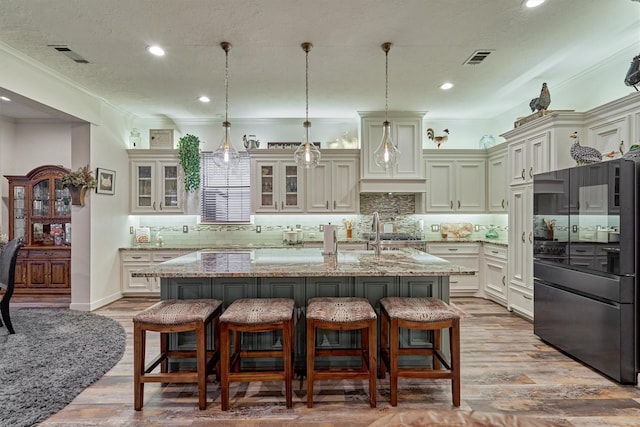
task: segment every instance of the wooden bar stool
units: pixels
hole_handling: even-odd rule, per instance
[[[198,383],[199,410],[206,409],[207,376],[215,365],[219,378],[219,318],[222,308],[221,301],[210,299],[194,299],[190,300],[165,300],[157,303],[133,317],[134,329],[134,410],[139,411],[143,407],[144,383],[148,382],[175,383]],[[168,350],[169,333],[194,331],[196,336],[196,350]],[[160,354],[145,367],[146,331],[160,332]],[[168,372],[168,358],[196,358],[196,372]],[[207,327],[213,323],[214,343],[214,350],[207,350]],[[159,365],[161,366],[160,373],[150,373]]]
[[[397,406],[398,384],[398,378],[445,379],[452,379],[452,398],[454,407],[460,406],[460,340],[459,315],[441,300],[434,298],[414,298],[388,297],[380,300],[381,318],[381,355],[380,378],[385,378],[386,370],[390,371],[391,406]],[[400,328],[415,330],[432,330],[434,333],[433,348],[413,348],[400,347],[399,338]],[[400,368],[398,358],[404,355],[421,355],[432,356],[433,360],[432,368]],[[442,329],[449,329],[451,358],[448,363],[440,347]]]
[[[347,297],[316,297],[309,300],[307,306],[306,320],[307,336],[307,405],[310,409],[313,405],[313,387],[315,381],[335,379],[369,379],[370,407],[376,407],[376,352],[377,334],[376,325],[377,317],[373,308],[367,299]],[[361,347],[353,349],[328,349],[316,348],[316,328],[340,331],[355,330],[361,330]],[[362,361],[361,369],[331,368],[315,368],[315,356],[360,356]]]
[[[285,384],[286,408],[292,408],[293,353],[294,327],[294,313],[295,303],[293,299],[279,298],[265,298],[263,299],[239,299],[234,301],[220,317],[221,355],[221,407],[224,412],[229,409],[229,383],[234,382],[273,381],[282,380]],[[253,350],[243,351],[241,347],[241,332],[265,332],[282,330],[282,350]],[[240,365],[242,358],[277,358],[283,358],[283,369],[277,369],[254,371],[241,371]],[[234,353],[230,354],[230,331],[233,331],[234,343]]]

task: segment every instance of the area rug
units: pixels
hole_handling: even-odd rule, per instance
[[[121,359],[125,351],[126,335],[121,325],[114,320],[95,314],[64,309],[40,309],[25,308],[12,310],[11,319],[16,333],[9,336],[6,327],[0,327],[0,426],[32,426],[44,420],[67,405],[84,389],[99,379]]]

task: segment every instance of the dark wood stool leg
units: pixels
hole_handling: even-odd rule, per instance
[[[376,337],[376,321],[375,319],[370,322],[368,329],[368,340],[367,351],[369,359],[368,361],[369,369],[370,406],[374,409],[376,406],[376,401],[377,391],[376,387],[377,369],[377,349],[375,344],[377,340]]]
[[[439,358],[435,356],[437,352],[440,352],[441,348],[441,331],[440,329],[436,329],[432,331],[434,336],[433,343],[433,370],[437,370],[441,369],[441,364]]]
[[[292,361],[293,343],[292,339],[293,321],[292,319],[283,323],[283,362],[285,374],[285,385],[286,407],[290,409],[293,407],[292,400],[293,362]]]
[[[214,352],[217,353],[217,360],[215,364],[215,370],[216,378],[219,382],[221,373],[220,366],[220,330],[219,313],[214,317],[213,322],[214,344]]]
[[[198,386],[199,407],[200,411],[206,409],[207,389],[207,360],[206,337],[206,327],[204,323],[199,323],[196,328],[196,358]]]
[[[224,322],[220,324],[220,363],[221,377],[220,381],[221,397],[221,408],[223,411],[227,411],[229,406],[229,382],[230,356],[229,327],[228,323]]]
[[[380,332],[380,346],[381,350],[380,352],[381,358],[380,365],[380,369],[378,373],[378,378],[383,379],[385,378],[387,370],[386,361],[388,356],[389,346],[388,342],[389,320],[388,315],[386,311],[382,305],[380,308],[381,317],[380,324],[381,331]]]
[[[143,405],[144,391],[144,384],[142,381],[141,377],[144,373],[145,345],[145,332],[139,324],[134,324],[134,408],[136,411],[140,411]]]
[[[307,320],[307,334],[306,338],[307,342],[307,407],[312,409],[313,405],[314,373],[315,348],[316,334],[315,323],[311,320]]]
[[[390,349],[389,353],[390,369],[390,402],[392,406],[397,406],[398,390],[398,370],[399,366],[398,362],[399,350],[399,324],[397,319],[393,318],[392,317],[390,327],[390,344],[389,342]]]
[[[452,388],[453,402],[454,406],[459,407],[460,405],[460,387],[461,389],[460,379],[461,375],[460,370],[460,336],[459,319],[453,319],[453,325],[450,329],[450,336],[451,368],[453,371]]]

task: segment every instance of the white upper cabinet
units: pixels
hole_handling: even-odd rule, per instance
[[[425,150],[427,177],[426,213],[436,212],[445,213],[458,212],[483,213],[486,208],[486,152],[482,150]]]
[[[359,154],[357,150],[333,150],[333,154],[327,150],[323,150],[320,163],[317,167],[306,170],[306,212],[313,213],[328,213],[332,212],[349,213],[358,213],[358,179],[359,175],[358,166]]]
[[[499,147],[489,150],[487,162],[487,177],[488,201],[487,210],[490,212],[508,212],[508,189],[509,187],[507,178],[508,176],[508,153],[506,144],[501,144]]]
[[[391,125],[391,138],[400,151],[397,164],[392,170],[387,171],[376,164],[374,153],[380,144],[382,137],[382,129],[385,118],[384,112],[360,112],[361,120],[361,191],[372,192],[399,191],[398,187],[388,187],[393,183],[402,185],[405,191],[409,192],[424,191],[424,166],[422,160],[422,124],[423,112],[390,112],[387,117]]]
[[[135,214],[179,214],[184,212],[182,181],[178,163],[176,150],[128,150],[130,165],[131,186],[130,191],[130,213]]]
[[[255,154],[259,150],[255,150],[251,152],[252,161],[252,210],[256,213],[300,213],[304,211],[304,180],[303,169],[298,167],[293,159],[293,153],[273,153]]]
[[[614,157],[620,157],[620,148],[626,153],[632,145],[640,142],[640,93],[636,92],[623,98],[609,103],[585,113],[585,119],[587,139],[589,145],[597,149],[603,153],[609,153],[613,152]]]

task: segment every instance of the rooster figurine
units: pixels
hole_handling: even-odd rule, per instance
[[[550,93],[548,88],[547,83],[543,83],[540,95],[538,98],[533,98],[529,105],[532,112],[546,110],[549,106],[551,101],[550,97]]]
[[[449,130],[444,128],[443,132],[446,133],[442,136],[435,136],[434,130],[432,128],[428,128],[427,131],[427,135],[428,139],[433,140],[434,142],[437,146],[437,148],[440,148],[440,145],[446,142],[448,139]]]
[[[570,149],[571,157],[578,163],[576,164],[580,166],[593,163],[602,162],[603,154],[601,152],[594,148],[580,145],[577,132],[573,132],[569,137],[575,139],[575,141],[572,145]],[[603,155],[608,157],[613,157],[615,154],[614,150],[610,152]]]

